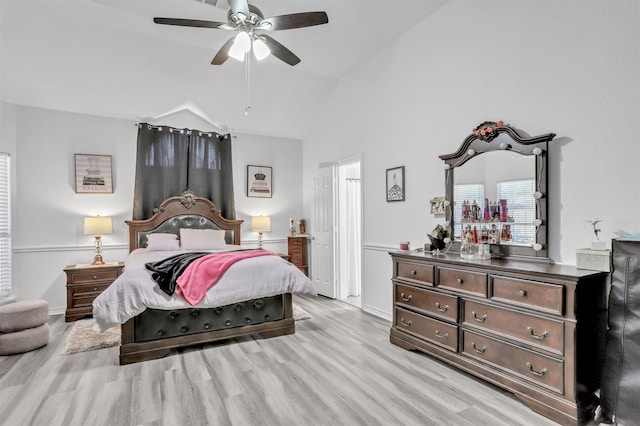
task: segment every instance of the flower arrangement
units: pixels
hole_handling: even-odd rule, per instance
[[[489,142],[491,141],[498,135],[497,128],[501,127],[505,125],[503,121],[491,122],[492,121],[487,121],[482,123],[472,130],[473,134],[480,139]]]

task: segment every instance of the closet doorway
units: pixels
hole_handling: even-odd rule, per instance
[[[337,184],[337,241],[338,263],[337,267],[338,281],[338,299],[361,308],[362,288],[362,203],[361,176],[361,161],[357,159],[338,163]]]

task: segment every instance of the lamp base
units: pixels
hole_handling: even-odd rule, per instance
[[[101,265],[105,264],[101,255],[97,255],[94,258],[94,262],[93,260],[92,265]]]
[[[263,248],[262,232],[258,232],[258,248]]]

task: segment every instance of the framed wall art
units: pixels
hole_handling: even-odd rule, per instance
[[[265,166],[247,165],[247,197],[268,198],[272,198],[272,167]]]
[[[386,170],[386,198],[387,202],[398,201],[405,201],[405,166],[399,166],[401,167],[391,168]]]
[[[112,157],[109,155],[75,154],[75,171],[76,193],[113,193],[112,168]]]
[[[444,215],[445,213],[445,197],[443,196],[438,196],[440,197],[435,197],[430,200],[430,208],[431,214],[436,215]]]

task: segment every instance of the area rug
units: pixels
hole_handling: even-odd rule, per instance
[[[121,330],[119,324],[101,333],[95,319],[84,319],[76,321],[67,336],[64,349],[62,353],[67,355],[82,352],[110,347],[116,346],[120,345],[121,337]]]
[[[93,350],[116,346],[120,345],[121,337],[121,332],[120,325],[114,326],[101,334],[95,319],[84,319],[76,321],[67,336],[64,349],[62,353],[66,355]],[[309,319],[312,318],[310,314],[298,306],[293,303],[293,316],[296,321]]]

